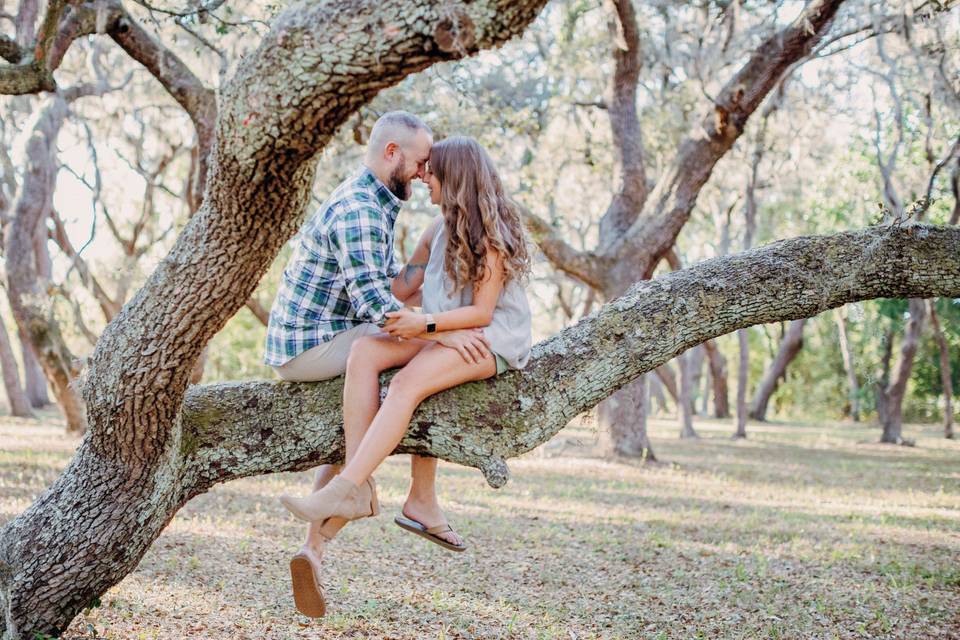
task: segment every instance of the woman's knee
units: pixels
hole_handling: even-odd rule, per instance
[[[387,398],[401,403],[417,405],[425,398],[424,381],[416,379],[403,368],[391,379],[387,392]]]

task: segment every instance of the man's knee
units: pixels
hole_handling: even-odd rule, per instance
[[[377,339],[370,336],[365,336],[357,339],[352,342],[348,356],[346,365],[347,371],[368,370],[375,370],[379,373],[379,362],[377,356]]]

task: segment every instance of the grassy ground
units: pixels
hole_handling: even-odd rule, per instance
[[[385,513],[347,527],[331,548],[324,579],[332,611],[320,622],[301,617],[293,610],[286,563],[299,544],[303,527],[286,514],[275,498],[282,493],[306,491],[308,474],[282,474],[230,482],[191,502],[180,512],[132,574],[102,597],[102,605],[74,619],[68,637],[141,638],[565,638],[960,638],[960,442],[943,441],[935,427],[908,426],[917,448],[874,445],[879,430],[856,425],[750,424],[748,441],[731,441],[727,422],[699,421],[700,441],[679,441],[673,421],[655,421],[651,430],[662,464],[645,466],[598,456],[590,424],[566,430],[544,449],[512,462],[513,479],[502,491],[489,489],[477,471],[442,464],[443,501],[453,522],[472,548],[454,555],[391,524],[406,490],[407,457],[392,459],[377,473]],[[0,419],[0,523],[20,512],[63,468],[76,444],[51,417],[43,423]]]

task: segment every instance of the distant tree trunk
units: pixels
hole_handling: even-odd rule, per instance
[[[705,352],[701,344],[692,349],[688,361],[690,367],[691,387],[691,394],[690,403],[692,412],[697,415],[697,401],[701,394],[701,380],[704,378],[703,373],[705,356]]]
[[[960,223],[960,157],[958,157],[951,172],[950,181],[951,191],[954,198],[954,206],[949,220],[949,224],[954,225]]]
[[[921,299],[910,299],[909,304],[910,317],[907,322],[901,347],[899,359],[889,383],[882,391],[884,410],[881,420],[883,428],[881,442],[887,443],[902,444],[906,443],[902,436],[902,406],[907,384],[909,380],[925,316],[925,302]]]
[[[17,326],[17,333],[24,369],[24,389],[32,407],[37,408],[42,408],[50,404],[46,378],[38,360],[33,347],[23,331]]]
[[[34,417],[30,401],[21,385],[17,363],[6,326],[0,316],[0,365],[11,414],[18,417]]]
[[[631,0],[613,0],[614,19],[610,21],[614,67],[604,104],[610,122],[614,155],[618,170],[618,187],[600,221],[597,245],[583,252],[565,242],[550,223],[528,211],[523,212],[531,236],[551,263],[561,271],[602,292],[608,301],[620,296],[633,283],[650,277],[692,214],[700,192],[715,167],[742,134],[749,119],[783,77],[811,53],[826,34],[843,0],[817,0],[806,4],[802,14],[750,52],[743,64],[704,105],[703,117],[678,144],[674,156],[662,163],[657,181],[647,180],[644,147],[637,106],[637,94],[642,58],[642,38]],[[603,411],[600,417],[615,415],[617,411]],[[638,429],[644,421],[634,419],[631,423]]]
[[[891,321],[884,333],[881,341],[882,347],[882,352],[880,362],[880,372],[875,386],[876,392],[876,400],[878,419],[881,424],[887,423],[888,408],[886,392],[885,391],[890,381],[890,365],[892,358],[894,335],[894,328]]]
[[[710,373],[709,366],[702,378],[702,387],[699,393],[700,407],[696,414],[702,417],[707,417],[709,414],[710,392],[712,380]]]
[[[848,386],[848,414],[855,423],[860,421],[860,388],[853,361],[852,351],[850,347],[846,327],[846,318],[842,309],[837,309],[834,315],[838,331],[839,344],[844,367],[846,373]]]
[[[944,432],[945,438],[950,439],[954,438],[952,399],[952,376],[949,353],[949,347],[938,318],[935,307],[935,300],[931,299],[929,303],[929,314],[939,351],[941,382],[943,388],[944,402]]]
[[[710,369],[714,400],[714,417],[724,419],[731,418],[729,406],[728,389],[728,375],[726,358],[720,352],[713,340],[707,340],[703,345],[707,355]]]
[[[746,438],[747,407],[746,402],[748,379],[749,357],[749,347],[747,329],[737,331],[739,360],[738,365],[735,422],[736,428],[733,438]]]
[[[662,384],[663,389],[665,389],[674,403],[678,403],[680,393],[673,368],[669,363],[665,363],[655,370],[656,376]]]
[[[12,209],[12,219],[6,230],[7,292],[14,318],[34,349],[47,378],[51,383],[70,432],[83,434],[87,424],[83,401],[72,384],[77,374],[73,357],[68,350],[53,316],[46,288],[49,271],[49,261],[45,244],[46,233],[45,222],[50,211],[57,170],[56,140],[67,113],[67,103],[62,95],[54,94],[38,108],[27,128],[24,177]],[[38,227],[44,228],[43,242],[39,241]]]
[[[651,399],[651,405],[653,400],[655,399],[657,403],[657,410],[661,413],[666,413],[667,409],[667,402],[662,382],[660,380],[657,376],[654,376],[649,379],[649,385],[650,389],[648,394]],[[651,406],[648,414],[652,414],[653,407]]]
[[[776,390],[781,379],[785,380],[788,366],[802,349],[803,341],[803,330],[806,319],[791,321],[778,349],[777,353],[760,382],[752,402],[749,412],[749,417],[755,420],[765,421],[769,401]]]
[[[641,457],[648,461],[655,461],[656,458],[648,437],[646,427],[649,384],[646,373],[616,392],[598,406],[598,415],[601,424],[606,425],[610,432],[614,453],[631,457]]]
[[[699,437],[693,426],[692,416],[693,412],[692,397],[693,393],[692,370],[692,350],[689,350],[676,358],[678,364],[680,377],[680,390],[677,415],[681,426],[680,438],[695,438]]]

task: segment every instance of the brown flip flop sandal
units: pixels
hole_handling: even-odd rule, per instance
[[[455,545],[440,537],[436,534],[440,534],[453,531],[452,527],[448,524],[443,524],[428,528],[418,521],[399,515],[394,520],[397,525],[406,530],[425,538],[430,541],[452,551],[461,552],[466,550],[466,544]]]

